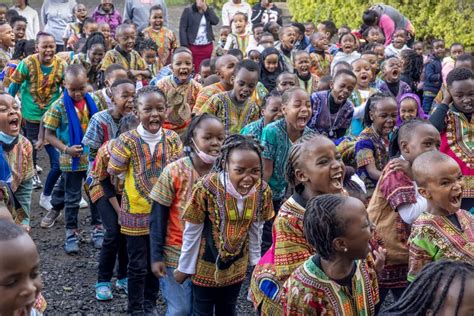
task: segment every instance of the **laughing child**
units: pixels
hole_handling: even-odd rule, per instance
[[[305,90],[309,95],[316,91],[318,85],[319,77],[318,77],[310,72],[310,55],[305,51],[297,51],[294,55],[294,69],[296,74],[298,78],[299,86]]]

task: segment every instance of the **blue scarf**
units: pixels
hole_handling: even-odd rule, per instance
[[[2,144],[0,142],[0,181],[10,184],[12,180],[12,176],[10,167],[3,148]]]
[[[83,136],[83,131],[72,99],[69,95],[66,88],[64,91],[64,104],[68,120],[69,142],[71,146],[77,145],[81,145],[82,140]],[[84,97],[88,108],[90,118],[93,115],[98,112],[97,106],[92,98],[87,92]],[[80,161],[80,157],[72,157],[72,171],[76,171]]]

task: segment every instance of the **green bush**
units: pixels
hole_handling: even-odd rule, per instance
[[[474,47],[474,30],[473,26],[474,4],[472,0],[388,0],[383,3],[394,6],[403,14],[410,19],[415,28],[417,39],[438,38],[444,39],[448,45],[454,42],[460,42],[469,47]],[[353,28],[357,28],[361,25],[363,12],[373,4],[381,1],[361,0],[288,0],[288,5],[294,20],[299,22],[312,21],[316,22],[328,19],[332,20],[339,26],[346,24]]]

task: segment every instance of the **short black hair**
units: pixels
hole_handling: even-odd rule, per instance
[[[292,22],[291,25],[296,28],[297,28],[300,33],[303,34],[305,33],[305,27],[302,23],[296,22]]]
[[[12,59],[15,60],[21,60],[26,57],[35,53],[36,48],[35,47],[35,41],[33,40],[24,40],[24,39],[15,42],[15,46],[13,56],[12,54]]]
[[[442,42],[444,45],[445,41],[442,39],[436,38],[431,41],[431,46],[433,47],[435,43]]]
[[[474,77],[473,73],[470,69],[464,68],[455,68],[450,72],[448,74],[446,80],[448,87],[452,86],[452,84],[456,81],[461,81],[465,80],[474,79]]]
[[[125,84],[130,84],[134,86],[135,86],[134,82],[129,79],[119,79],[115,81],[114,81],[111,86],[111,88],[114,88],[120,85]]]
[[[238,12],[235,13],[233,17],[234,20],[235,18],[238,14],[239,15],[243,16],[245,21],[248,22],[249,18],[246,13],[238,11]],[[232,20],[231,25],[233,21],[233,20]]]
[[[105,77],[105,79],[109,79],[110,77],[113,73],[114,72],[118,70],[122,70],[126,72],[128,71],[121,65],[119,64],[111,64],[111,65],[107,67],[104,73]]]
[[[211,59],[209,58],[205,58],[207,59],[202,60],[200,66],[199,70],[200,70],[204,67],[211,67]]]
[[[470,54],[464,53],[466,54],[459,55],[456,59],[455,63],[459,62],[463,62],[465,61],[473,63],[474,61],[474,57]]]
[[[352,70],[344,69],[340,69],[333,77],[333,81],[336,81],[339,77],[343,75],[347,75],[352,77],[357,80],[357,78],[353,71]]]
[[[54,39],[54,36],[50,33],[41,31],[37,33],[35,42],[37,43],[35,44],[38,44],[41,38],[44,37],[50,37]]]
[[[364,11],[362,19],[364,24],[370,26],[372,26],[376,24],[378,20],[379,16],[377,12],[374,10],[367,10],[365,11]]]
[[[87,76],[87,71],[82,64],[72,64],[67,66],[64,75],[64,77],[70,76],[77,77],[83,74],[86,78]]]
[[[11,25],[12,25],[11,21],[14,17],[18,17],[19,15],[19,13],[14,9],[10,9],[6,11],[5,17],[6,21]]]
[[[346,32],[342,34],[341,34],[338,40],[338,43],[341,44],[342,40],[345,36],[351,36],[356,44],[358,44],[358,40],[356,36],[352,33],[350,32]]]
[[[399,128],[394,131],[390,140],[389,150],[389,154],[390,158],[400,157],[401,153],[401,141],[408,141],[413,137],[411,136],[416,136],[414,132],[418,126],[427,125],[433,125],[429,121],[420,119],[416,117],[415,119],[409,120],[402,123]]]
[[[149,14],[150,16],[153,11],[157,11],[159,10],[163,11],[163,9],[161,5],[152,5],[154,6],[150,7],[149,12]]]
[[[105,51],[106,47],[106,43],[105,38],[103,34],[99,32],[95,32],[91,34],[90,35],[86,40],[85,44],[82,48],[82,53],[87,54],[87,53],[93,46],[98,44],[103,46]]]
[[[166,107],[168,106],[167,103],[167,99],[166,95],[162,90],[155,86],[149,85],[139,89],[135,95],[134,100],[135,107],[138,107],[139,102],[138,101],[140,98],[146,95],[155,93],[156,94],[160,95],[164,98]]]
[[[320,22],[320,24],[324,25],[325,30],[330,33],[330,37],[334,36],[337,32],[337,28],[335,23],[333,21],[329,20],[325,20],[325,21]]]
[[[264,97],[263,102],[261,106],[262,109],[266,108],[268,101],[273,98],[282,98],[282,94],[281,96],[276,89],[274,89]]]
[[[0,219],[0,242],[12,240],[23,235],[27,234],[25,230],[23,228],[16,224],[12,221],[4,219]]]
[[[139,52],[141,53],[145,51],[146,50],[150,50],[157,51],[158,49],[158,47],[156,43],[153,39],[150,38],[146,39],[143,38],[143,39],[137,42],[137,47]]]
[[[19,22],[23,22],[27,24],[28,24],[28,22],[26,18],[24,16],[18,15],[19,16],[15,16],[10,19],[9,23],[12,27],[13,28],[15,24],[15,23]]]
[[[234,48],[234,49],[227,50],[229,51],[226,53],[234,56],[238,58],[240,62],[241,61],[242,61],[244,57],[242,51],[239,49]]]
[[[180,53],[185,53],[191,56],[192,59],[193,57],[191,50],[189,48],[182,46],[177,48],[173,51],[173,52],[171,60],[173,63],[174,56]]]
[[[306,90],[298,86],[294,86],[285,91],[282,95],[282,104],[287,104],[291,99],[293,95],[296,91],[301,91],[307,94]]]
[[[252,25],[252,32],[254,32],[256,28],[260,28],[258,27],[264,28],[264,24],[262,23],[256,23]]]
[[[234,73],[235,77],[238,74],[241,69],[245,69],[250,72],[257,72],[258,75],[260,72],[260,68],[258,64],[251,60],[246,59],[241,61],[235,66]]]

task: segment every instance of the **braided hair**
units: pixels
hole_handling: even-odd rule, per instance
[[[404,61],[404,69],[403,74],[409,78],[412,82],[411,87],[414,92],[413,88],[420,82],[421,76],[423,69],[423,57],[417,54],[415,50],[411,49],[402,50],[400,54],[400,58]]]
[[[365,127],[367,127],[371,126],[373,122],[371,118],[370,117],[370,112],[375,110],[375,107],[378,102],[383,99],[388,98],[394,99],[392,95],[390,93],[386,92],[378,92],[369,97],[366,103],[364,116],[363,121]]]
[[[105,51],[106,45],[106,43],[105,38],[103,34],[99,32],[95,32],[91,34],[90,35],[87,39],[84,46],[82,48],[81,52],[85,54],[89,53],[88,52],[93,46],[98,44],[103,46]]]
[[[464,295],[465,285],[469,282],[474,282],[474,266],[468,263],[457,261],[441,260],[429,264],[424,267],[413,282],[410,284],[398,301],[381,311],[379,315],[389,316],[416,315],[425,315],[429,310],[432,315],[437,315],[446,299],[449,290],[454,281],[459,280],[461,281],[460,291],[457,298],[455,313],[452,315],[458,315]]]
[[[150,86],[146,86],[138,90],[136,94],[135,93],[134,102],[135,106],[138,107],[139,99],[145,95],[155,93],[160,95],[164,98],[166,106],[167,107],[168,107],[167,103],[167,99],[165,93],[160,89],[158,87],[149,85]]]
[[[332,243],[335,238],[345,235],[345,225],[338,217],[338,212],[340,208],[349,198],[342,195],[332,194],[325,194],[313,198],[309,200],[306,207],[306,211],[304,215],[304,234],[308,243],[314,247],[322,258],[328,260],[336,253]]]

